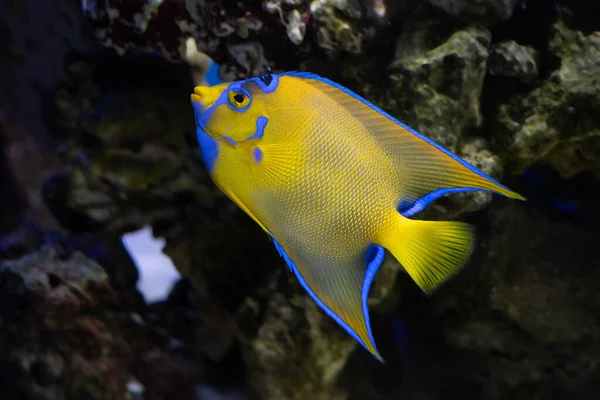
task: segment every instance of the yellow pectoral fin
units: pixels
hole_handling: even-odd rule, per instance
[[[249,216],[267,233],[267,235],[271,236],[269,231],[250,210],[232,191],[219,185],[217,185],[233,202]]]

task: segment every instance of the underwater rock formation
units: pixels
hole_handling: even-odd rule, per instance
[[[264,399],[300,399],[312,398],[341,400],[347,397],[346,389],[336,384],[336,379],[353,351],[357,348],[358,344],[336,325],[316,304],[282,267],[270,277],[265,286],[259,289],[256,295],[247,299],[237,316],[238,323],[242,328],[241,339],[252,380]],[[298,378],[312,376],[309,380]]]
[[[143,392],[145,398],[164,398],[171,393],[178,393],[182,396],[191,396],[195,386],[205,380],[204,366],[201,358],[191,349],[173,346],[174,339],[144,318],[149,316],[141,314],[141,297],[131,296],[135,291],[136,270],[130,259],[128,264],[114,253],[99,252],[100,241],[94,241],[96,248],[88,248],[78,239],[24,227],[9,236],[0,239],[0,345],[0,360],[6,373],[14,374],[14,379],[8,383],[13,389],[1,388],[2,398],[54,399],[99,398],[139,398]],[[113,267],[116,262],[121,270],[129,268],[135,275],[128,283],[119,278],[120,272]],[[3,397],[12,391],[16,397]],[[157,380],[156,373],[165,379]],[[97,261],[85,254],[93,254]]]
[[[520,45],[514,41],[507,41],[496,44],[490,53],[488,71],[491,76],[502,76],[510,78],[515,78],[524,83],[530,83],[538,77],[538,72],[537,65],[539,56],[535,50],[530,46],[524,46]]]
[[[546,79],[538,84],[531,92],[519,93],[500,105],[494,119],[492,137],[506,149],[505,160],[513,163],[512,168],[519,171],[536,162],[544,162],[549,164],[565,177],[570,177],[584,171],[598,172],[600,168],[600,117],[597,111],[600,105],[600,30],[588,35],[572,30],[564,22],[557,22],[553,27],[553,33],[548,49],[551,55],[557,58],[559,67]]]
[[[159,54],[167,59],[177,61],[185,59],[185,42],[190,36],[195,39],[199,50],[207,54],[218,63],[223,64],[222,75],[226,80],[263,74],[268,66],[277,71],[296,68],[298,61],[305,59],[315,51],[321,51],[325,54],[336,54],[342,51],[360,53],[365,35],[372,30],[364,17],[363,7],[358,0],[335,1],[331,0],[302,1],[288,0],[255,0],[242,2],[165,0],[161,2],[143,1],[125,3],[111,0],[103,2],[84,2],[84,14],[90,22],[100,42],[115,49],[122,54],[130,50],[147,51]]]
[[[455,150],[460,139],[467,131],[481,126],[482,120],[479,100],[486,70],[490,40],[490,31],[475,28],[471,28],[443,35],[443,21],[428,21],[424,23],[406,23],[396,45],[397,50],[395,58],[389,67],[390,76],[394,85],[391,89],[398,104],[398,112],[401,118],[414,128],[447,148]]]
[[[189,72],[184,65],[176,65],[147,56],[139,60],[120,60],[115,56],[103,60],[99,59],[92,63],[84,57],[76,60],[69,66],[69,86],[62,88],[57,95],[57,110],[59,115],[53,128],[58,137],[69,137],[69,144],[64,156],[71,165],[49,178],[44,186],[45,195],[53,206],[66,216],[60,222],[70,224],[72,229],[123,232],[137,229],[147,224],[151,225],[167,236],[175,221],[185,220],[187,214],[199,214],[203,208],[212,209],[222,194],[210,184],[209,179],[201,168],[201,161],[195,148],[193,118],[186,89],[193,85]],[[108,73],[113,69],[121,71],[120,79]],[[180,77],[178,83],[172,76]],[[116,82],[128,82],[124,86]],[[164,81],[155,77],[164,76]],[[148,82],[154,82],[149,88]]]
[[[196,142],[189,93],[207,58],[184,64],[188,40],[220,64],[224,80],[260,74],[269,66],[277,71],[310,67],[341,82],[503,182],[533,163],[546,162],[567,177],[582,171],[598,172],[599,41],[597,21],[585,26],[556,21],[549,39],[531,40],[511,18],[538,18],[515,1],[372,1],[294,0],[125,2],[111,0],[100,2],[83,1],[83,11],[100,42],[116,52],[72,56],[53,101],[51,133],[61,149],[50,162],[35,168],[52,173],[41,189],[47,206],[68,236],[18,232],[1,240],[0,369],[17,384],[14,389],[41,398],[136,398],[167,399],[174,393],[190,394],[212,373],[228,384],[245,382],[249,398],[269,399],[292,398],[363,399],[415,398],[443,385],[469,399],[549,399],[557,395],[572,399],[598,398],[598,331],[597,267],[589,254],[598,234],[590,228],[557,218],[534,202],[510,204],[486,194],[461,194],[442,199],[417,218],[464,218],[477,225],[481,243],[470,265],[434,295],[426,298],[392,258],[386,261],[372,287],[370,303],[374,333],[387,364],[378,364],[309,298],[261,230],[214,187],[203,168]],[[166,302],[147,308],[135,288],[137,273],[119,241],[119,234],[148,225],[168,242],[164,251],[187,279],[179,284]],[[12,175],[32,200],[37,197],[37,174],[18,167]],[[400,350],[388,321],[399,317],[408,328],[411,356]],[[13,132],[7,142],[29,144]],[[233,369],[248,377],[230,377]]]
[[[593,283],[599,279],[600,267],[597,261],[589,258],[589,250],[597,238],[598,230],[566,219],[548,216],[535,207],[509,204],[492,211],[491,224],[484,240],[487,251],[470,273],[471,279],[466,277],[451,290],[451,294],[439,297],[433,304],[428,318],[444,336],[449,346],[461,354],[461,360],[455,359],[452,367],[466,379],[477,383],[482,399],[546,399],[560,397],[579,399],[599,397],[600,389],[594,378],[599,373],[600,341],[599,297]]]
[[[469,133],[481,127],[483,123],[480,100],[489,56],[490,32],[485,29],[470,27],[454,32],[446,27],[448,22],[441,19],[415,22],[406,22],[396,44],[396,55],[389,67],[390,77],[393,83],[390,96],[395,103],[394,114],[416,130],[458,154],[494,178],[499,179],[503,172],[501,160],[490,151],[484,139],[469,137]],[[453,213],[476,210],[487,204],[492,196],[488,193],[466,193],[452,198],[455,204]]]

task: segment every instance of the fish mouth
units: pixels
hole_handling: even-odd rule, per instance
[[[214,140],[224,143],[226,143],[234,147],[238,147],[238,143],[230,136],[238,130],[234,128],[233,130],[228,129],[228,135],[218,134],[210,131],[207,126],[208,120],[218,99],[211,101],[209,97],[205,95],[204,90],[207,88],[201,87],[196,87],[191,95],[191,100],[195,118],[196,126],[205,134]]]
[[[202,97],[195,93],[193,93],[190,97],[195,114],[202,116],[204,116],[206,112],[210,107],[211,106],[207,104],[203,101]]]

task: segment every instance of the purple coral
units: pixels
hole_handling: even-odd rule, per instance
[[[82,0],[82,10],[85,16],[89,21],[96,35],[102,44],[114,48],[120,53],[124,53],[131,48],[156,53],[170,60],[180,60],[185,48],[185,40],[194,32],[194,20],[184,1],[176,0]]]

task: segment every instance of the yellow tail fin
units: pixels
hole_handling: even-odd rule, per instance
[[[390,231],[395,233],[384,239],[382,246],[388,249],[401,264],[411,277],[424,292],[431,293],[442,283],[452,276],[462,268],[468,260],[474,249],[475,235],[473,226],[462,222],[450,221],[425,221],[411,220],[398,214],[397,227]]]

